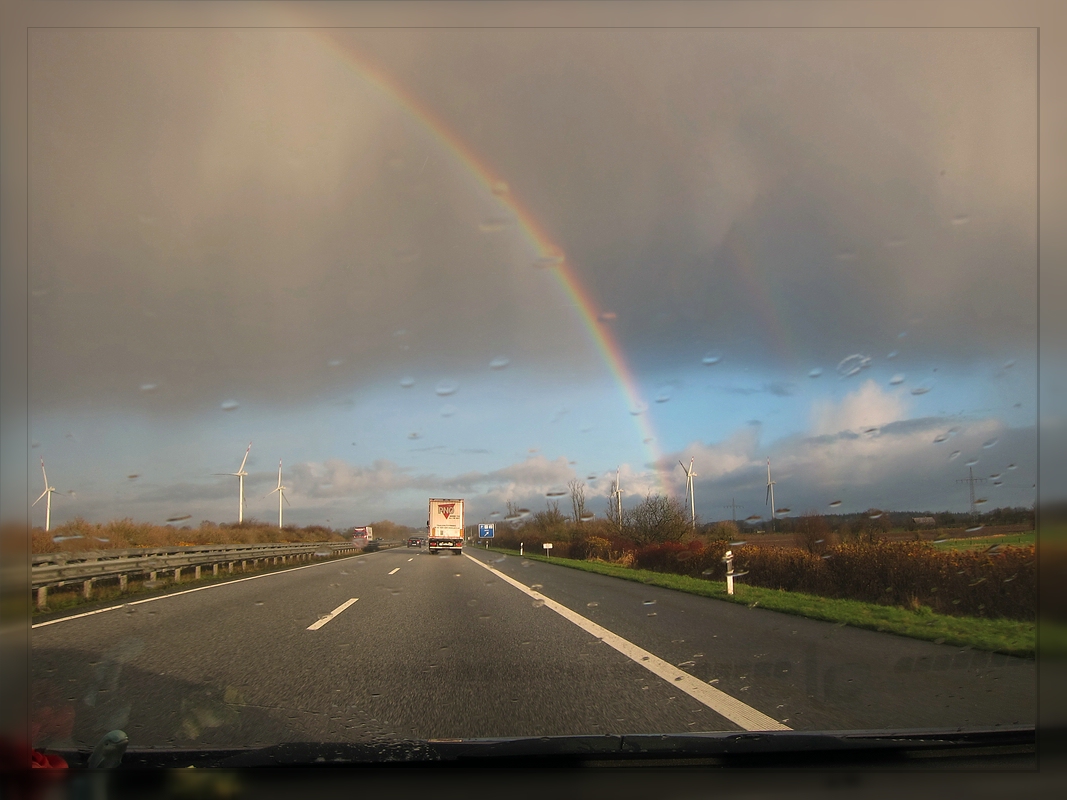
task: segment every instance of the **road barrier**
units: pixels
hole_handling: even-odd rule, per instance
[[[39,610],[47,609],[48,589],[81,583],[83,598],[91,599],[95,581],[117,580],[120,590],[126,591],[130,575],[145,575],[153,582],[161,571],[171,572],[175,582],[181,582],[184,569],[191,568],[194,580],[202,577],[202,569],[210,566],[213,576],[219,576],[221,567],[225,572],[246,571],[250,562],[254,570],[261,562],[271,565],[286,564],[318,558],[331,558],[361,549],[349,542],[321,542],[313,543],[233,544],[198,546],[178,546],[34,554],[32,558],[31,576],[32,586],[36,591],[36,605]],[[397,546],[399,542],[383,542],[378,546],[384,549]]]

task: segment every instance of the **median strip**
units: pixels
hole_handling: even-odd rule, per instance
[[[323,617],[308,627],[307,630],[317,630],[321,628],[357,601],[360,598],[351,598],[336,608],[327,615]]]
[[[747,731],[792,730],[787,726],[729,695],[709,685],[629,641],[492,567],[465,553],[465,557],[541,603],[670,684],[686,693],[704,705]]]

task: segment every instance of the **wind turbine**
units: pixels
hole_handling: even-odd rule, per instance
[[[44,490],[41,495],[37,498],[32,505],[36,505],[42,498],[46,498],[46,521],[45,530],[47,533],[50,529],[50,507],[51,495],[57,491],[54,487],[50,486],[47,479],[44,462],[42,456],[41,461],[42,474],[44,479]]]
[[[690,500],[691,507],[692,525],[695,529],[695,500],[693,492],[693,477],[697,476],[693,471],[693,458],[691,458],[691,462],[687,470],[685,466],[680,460],[680,465],[686,472],[687,481],[686,484],[686,498]]]
[[[269,492],[267,496],[276,492],[279,494],[279,529],[283,528],[282,517],[282,502],[284,498],[285,503],[291,505],[284,495],[285,488],[282,484],[282,461],[280,458],[279,463],[278,485],[276,489]]]
[[[775,513],[773,487],[775,483],[771,478],[770,458],[767,458],[767,499],[770,503],[772,512],[771,517],[771,531],[773,532],[774,528],[773,521],[774,523]]]
[[[622,510],[621,505],[622,495],[620,479],[620,470],[617,468],[616,480],[613,485],[612,494],[615,500],[615,507],[618,525],[621,529],[622,523]]]
[[[247,449],[238,471],[234,473],[214,473],[214,475],[229,475],[239,477],[239,524],[243,524],[243,509],[245,502],[245,498],[243,488],[243,479],[248,473],[244,471],[244,467],[247,460],[252,443],[250,442]]]

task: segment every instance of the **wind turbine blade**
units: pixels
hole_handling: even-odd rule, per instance
[[[40,460],[45,489],[47,492],[48,484],[43,457],[42,456]]]
[[[243,472],[245,464],[247,460],[252,443],[250,442],[245,454],[240,467],[237,473]]]
[[[768,484],[767,489],[765,504],[770,502],[770,493],[771,489],[770,484]]]
[[[679,461],[680,466],[685,470],[686,469],[685,466],[682,461]]]
[[[281,496],[285,501],[286,504],[291,506],[291,504],[285,496],[283,491],[281,494]]]
[[[48,494],[48,490],[46,489],[34,502],[31,506],[36,505],[37,502]]]

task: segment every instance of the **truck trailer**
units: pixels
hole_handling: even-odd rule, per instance
[[[430,553],[434,554],[441,550],[451,550],[457,554],[461,554],[464,537],[464,526],[463,499],[444,499],[430,498],[427,524],[428,534],[428,548]]]

